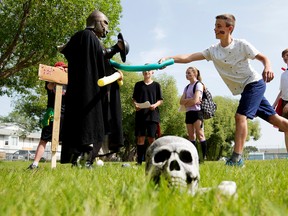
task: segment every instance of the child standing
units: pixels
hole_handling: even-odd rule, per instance
[[[203,126],[203,113],[200,106],[203,94],[204,88],[203,84],[201,83],[202,79],[200,75],[200,71],[194,67],[189,67],[186,71],[186,79],[190,81],[189,85],[185,87],[184,91],[180,100],[180,105],[185,106],[186,110],[186,114],[185,121],[189,139],[196,147],[199,153],[196,142],[196,137],[201,145],[203,160],[206,158],[207,150],[207,145],[204,133]]]
[[[53,120],[48,120],[42,122],[46,122],[41,126],[43,127],[41,133],[40,141],[38,145],[33,163],[29,165],[28,169],[33,169],[38,168],[39,161],[40,161],[44,153],[46,146],[46,144],[52,140],[53,124]],[[50,115],[49,112],[52,112],[54,116],[55,93],[56,83],[46,82],[45,83],[45,88],[47,92],[47,102],[46,115]],[[62,141],[62,128],[64,115],[65,105],[65,101],[66,85],[63,86],[62,97],[61,112],[60,131],[59,140]],[[63,62],[58,62],[53,66],[64,70],[62,71],[67,73],[67,65]]]
[[[160,116],[158,106],[160,106],[163,101],[161,87],[159,83],[152,80],[152,76],[154,73],[153,69],[149,71],[144,71],[143,74],[144,80],[140,81],[135,84],[132,98],[136,109],[135,122],[135,135],[137,138],[137,164],[141,165],[144,158],[145,152],[146,154],[145,139],[147,134],[149,146],[155,139],[158,125],[160,121]],[[141,108],[138,104],[147,102],[151,103],[149,107]]]

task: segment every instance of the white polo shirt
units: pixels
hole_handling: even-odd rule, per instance
[[[207,49],[202,52],[203,55],[207,61],[212,60],[219,74],[234,96],[242,93],[246,85],[252,82],[259,81],[263,77],[255,71],[251,66],[249,62],[250,59],[255,59],[255,56],[260,53],[258,50],[244,39],[234,39],[228,47],[223,47],[219,44],[213,45]]]

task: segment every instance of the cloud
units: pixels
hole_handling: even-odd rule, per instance
[[[167,36],[164,31],[164,30],[158,27],[155,27],[153,30],[154,38],[157,40],[161,40]]]

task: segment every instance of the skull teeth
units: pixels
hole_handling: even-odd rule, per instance
[[[186,181],[185,180],[181,178],[176,178],[174,177],[170,179],[170,185],[174,187],[180,186],[181,187],[186,187],[187,185]]]

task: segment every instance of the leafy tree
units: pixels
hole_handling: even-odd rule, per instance
[[[161,120],[161,125],[162,135],[175,135],[185,137],[187,133],[186,134],[185,115],[186,114],[178,112],[180,98],[179,98],[177,89],[176,85],[176,81],[172,76],[168,76],[164,74],[164,75],[160,76],[155,79],[157,81],[161,84],[161,86],[163,97],[163,104],[159,107]]]
[[[258,152],[258,148],[254,146],[247,146],[243,149],[248,153],[253,152]]]
[[[64,1],[54,0],[2,0],[0,3],[0,21],[1,25],[0,32],[0,95],[6,94],[10,95],[15,91],[27,94],[33,89],[38,79],[36,71],[39,63],[53,65],[56,59],[64,59],[57,51],[57,46],[65,44],[76,31],[84,29],[87,17],[93,10],[98,9],[106,14],[110,21],[110,32],[107,39],[103,43],[109,46],[112,42],[111,37],[115,35],[119,30],[118,26],[122,10],[119,0],[68,0]]]
[[[134,155],[135,151],[134,152],[135,140],[134,130],[135,124],[134,120],[135,118],[135,113],[134,115],[135,110],[134,106],[132,103],[132,97],[134,86],[135,83],[141,79],[140,75],[137,73],[132,73],[124,72],[124,78],[123,82],[124,82],[123,86],[121,88],[121,97],[122,113],[123,121],[122,121],[124,137],[124,147],[125,145],[124,151],[122,155],[122,159],[126,161],[131,160]]]
[[[47,104],[47,95],[46,91],[44,87],[45,86],[45,82],[44,81],[40,81],[38,85],[34,87],[33,93],[28,94],[24,94],[16,96],[14,100],[14,109],[11,114],[10,113],[8,117],[12,117],[13,120],[14,118],[16,123],[17,122],[24,128],[30,132],[34,132],[39,130],[40,128],[40,120],[45,112]],[[19,123],[16,116],[22,116],[22,118],[21,119],[26,117],[26,123],[21,121]],[[26,124],[30,125],[30,127],[27,127]],[[13,117],[15,116],[16,118]]]
[[[0,2],[0,20],[1,24],[0,33],[0,95],[14,96],[13,101],[16,109],[6,118],[2,118],[2,121],[8,121],[13,119],[17,122],[17,116],[21,116],[20,120],[26,116],[31,127],[26,127],[23,121],[18,121],[22,126],[30,131],[34,131],[39,129],[39,119],[45,109],[47,98],[43,80],[39,81],[37,73],[39,63],[52,65],[57,61],[65,61],[64,56],[57,51],[57,46],[66,43],[76,31],[84,29],[86,24],[86,18],[93,10],[98,9],[107,15],[110,21],[110,32],[103,44],[109,47],[112,42],[111,37],[119,31],[118,25],[122,10],[119,0],[68,0],[64,1],[50,0],[4,0]]]
[[[244,151],[243,152],[244,158],[248,158],[250,152],[258,152],[258,148],[254,146],[246,146],[245,148],[244,146]]]
[[[38,122],[34,119],[30,117],[27,113],[20,113],[16,110],[14,111],[12,111],[9,115],[4,117],[0,116],[0,122],[7,123],[12,123],[18,125],[22,130],[21,129],[18,133],[19,136],[25,136],[31,132],[31,131],[35,131],[35,128],[38,128]]]

